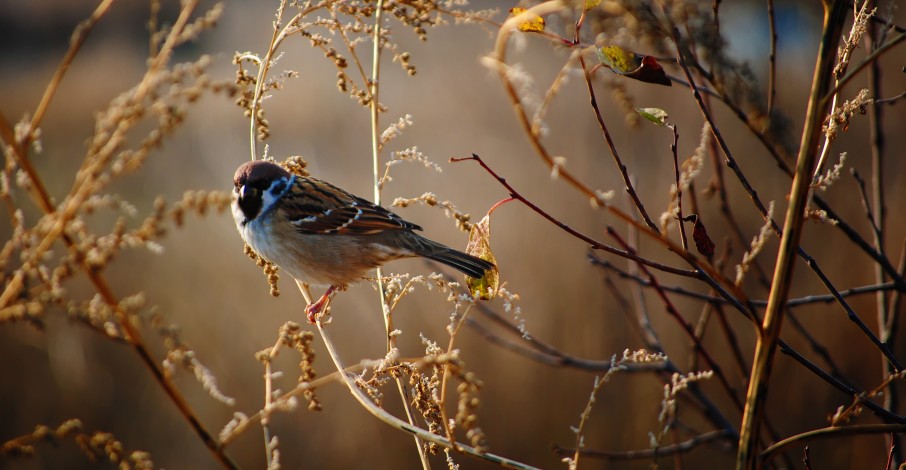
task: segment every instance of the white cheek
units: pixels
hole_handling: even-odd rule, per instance
[[[264,214],[268,212],[276,202],[279,197],[275,197],[271,190],[269,190],[262,193],[261,197],[262,201],[262,206],[259,214]]]

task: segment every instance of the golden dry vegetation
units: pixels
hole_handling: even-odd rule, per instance
[[[601,467],[727,468],[732,467],[881,468],[903,462],[904,413],[902,297],[904,282],[903,162],[903,12],[883,2],[842,6],[828,0],[828,22],[823,27],[821,2],[763,1],[735,2],[638,1],[500,2],[326,0],[297,4],[227,1],[137,2],[41,1],[0,3],[0,128],[5,166],[0,178],[0,267],[0,468],[409,468],[453,466]],[[378,178],[382,202],[441,242],[465,250],[469,228],[502,200],[491,216],[490,244],[502,286],[492,301],[473,300],[459,275],[418,259],[385,265],[382,297],[374,278],[354,285],[332,299],[329,324],[309,325],[294,282],[277,269],[279,297],[273,297],[262,269],[249,260],[228,209],[235,167],[254,156],[306,162],[305,171],[372,200]],[[379,61],[373,53],[377,4],[383,5]]]

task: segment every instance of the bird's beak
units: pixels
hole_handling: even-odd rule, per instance
[[[243,185],[238,189],[239,200],[240,198],[240,200],[244,198],[246,194],[246,187],[247,186]]]

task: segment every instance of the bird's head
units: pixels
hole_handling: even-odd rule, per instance
[[[238,168],[234,177],[233,199],[234,213],[238,223],[243,225],[272,209],[273,205],[287,192],[292,184],[293,175],[280,166],[272,162],[259,160],[245,163]]]

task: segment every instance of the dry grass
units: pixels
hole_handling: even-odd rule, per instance
[[[0,249],[0,357],[5,358],[0,459],[38,468],[105,460],[124,468],[224,466],[230,468],[322,466],[430,467],[586,467],[603,458],[638,465],[750,468],[805,460],[816,468],[846,461],[898,465],[903,431],[901,301],[906,283],[897,158],[903,113],[894,77],[904,34],[884,4],[831,5],[823,30],[806,12],[799,32],[776,27],[787,5],[751,3],[780,39],[761,45],[773,53],[750,66],[730,46],[742,7],[701,2],[534,2],[520,15],[447,1],[326,1],[275,4],[276,12],[246,5],[150,2],[150,11],[103,1],[84,13],[65,51],[53,52],[55,74],[22,66],[4,69],[5,104],[0,120],[5,162],[0,178],[0,202],[6,209]],[[285,289],[290,279],[242,244],[227,215],[230,197],[225,189],[234,168],[246,158],[277,158],[295,172],[309,172],[392,205],[451,246],[465,246],[470,228],[498,263],[500,282],[483,286],[491,300],[473,298],[468,285],[416,261],[391,264],[364,283],[334,298],[330,317],[309,330],[299,324],[303,298]],[[796,33],[825,41],[813,79],[785,45]],[[646,57],[640,71],[612,73],[595,50],[616,45]],[[151,29],[132,43],[110,46],[116,21]],[[91,63],[122,63],[104,68],[105,83],[91,77]],[[672,87],[649,83],[660,66]],[[17,52],[44,60],[27,39]],[[48,13],[34,10],[21,17],[35,22]]]

